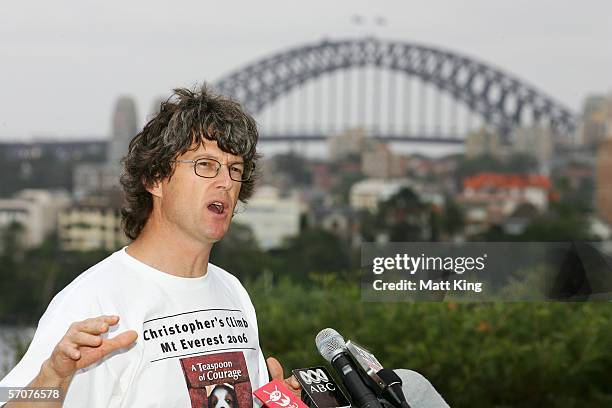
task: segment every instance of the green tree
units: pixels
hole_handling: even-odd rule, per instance
[[[537,218],[529,224],[519,238],[525,241],[583,241],[596,240],[590,235],[588,217],[579,209],[570,204],[564,203],[552,203],[548,214]]]
[[[364,179],[366,177],[360,172],[355,173],[347,172],[342,172],[338,174],[338,177],[331,189],[331,193],[338,198],[340,203],[348,204],[350,199],[350,191],[352,186],[359,181]]]
[[[253,231],[246,225],[234,222],[231,226],[229,231],[223,239],[214,245],[211,255],[211,262],[229,271],[233,274],[241,279],[249,279],[260,275],[265,269],[270,267],[271,260],[267,254],[260,249]]]
[[[2,235],[2,246],[5,250],[0,256],[0,321],[13,324],[33,324],[38,320],[49,303],[52,297],[72,281],[77,276],[107,256],[108,252],[103,250],[86,252],[65,252],[60,250],[56,235],[49,235],[40,246],[26,249],[22,245],[18,237],[20,229],[9,228],[8,232],[4,231]]]
[[[514,241],[537,242],[574,241],[596,241],[597,239],[590,234],[588,216],[584,214],[581,210],[567,203],[552,203],[548,213],[542,215],[532,220],[521,234],[517,235],[511,235],[506,233],[501,226],[497,225],[491,226],[486,232],[471,237],[471,241]]]
[[[418,241],[424,239],[428,221],[431,217],[430,210],[430,206],[423,204],[418,197],[411,189],[406,187],[400,190],[386,201],[380,204],[376,214],[370,214],[364,211],[361,215],[361,233],[365,240],[373,240],[380,234],[386,234],[390,240],[395,242],[412,241]]]
[[[254,281],[247,287],[258,312],[261,345],[265,354],[275,355],[288,368],[325,364],[314,346],[313,338],[323,327],[333,327],[345,337],[356,341],[372,350],[384,365],[391,368],[408,368],[418,371],[428,378],[452,407],[603,407],[612,404],[612,391],[608,378],[612,370],[612,354],[608,352],[612,339],[612,308],[607,304],[580,303],[576,304],[548,303],[429,303],[368,303],[361,301],[358,282],[355,278],[347,280],[331,275],[327,280],[319,276],[316,281],[298,284],[287,279],[279,279],[273,286],[266,289],[263,280]]]
[[[445,202],[444,211],[442,215],[442,221],[441,221],[444,232],[448,234],[451,238],[464,229],[465,225],[465,220],[463,212],[460,206],[450,196],[446,196]]]
[[[320,228],[308,228],[296,236],[289,239],[284,247],[270,253],[279,261],[274,265],[275,275],[289,275],[293,278],[303,282],[307,280],[310,273],[317,272],[340,272],[349,269],[352,264],[349,251],[338,236]]]
[[[17,222],[12,222],[0,231],[0,246],[1,250],[0,255],[0,321],[17,321],[21,313],[20,304],[23,300],[21,295],[24,290],[30,287],[32,283],[23,273],[22,263],[25,256],[25,249],[23,245],[23,235],[25,232],[24,226]]]

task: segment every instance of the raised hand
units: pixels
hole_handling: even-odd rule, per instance
[[[42,366],[47,369],[47,376],[54,376],[58,380],[64,381],[72,377],[76,371],[95,363],[114,351],[131,345],[137,339],[137,333],[132,330],[125,331],[112,338],[104,338],[100,335],[107,332],[111,326],[116,325],[119,320],[119,316],[100,316],[73,323],[69,328],[65,335],[56,346],[51,355]]]

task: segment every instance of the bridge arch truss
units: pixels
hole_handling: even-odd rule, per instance
[[[568,135],[575,131],[576,121],[574,114],[567,108],[530,85],[501,70],[474,59],[443,49],[403,42],[381,40],[374,38],[334,41],[328,40],[295,48],[266,57],[228,74],[214,84],[214,88],[220,93],[231,96],[244,104],[249,111],[256,114],[285,94],[308,81],[313,80],[325,74],[353,68],[372,67],[400,72],[420,78],[424,82],[429,83],[463,103],[472,111],[482,117],[484,121],[498,130],[502,135],[506,135],[515,128],[527,124],[528,120],[548,124],[555,135]]]

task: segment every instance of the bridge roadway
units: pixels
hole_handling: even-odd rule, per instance
[[[385,142],[404,143],[402,142],[419,143],[440,144],[455,145],[462,144],[466,141],[464,138],[457,136],[442,135],[438,136],[401,135],[393,134],[384,135],[372,137],[373,139]],[[261,134],[259,140],[260,143],[301,142],[323,142],[334,137],[321,134],[301,134],[279,135],[271,135]]]

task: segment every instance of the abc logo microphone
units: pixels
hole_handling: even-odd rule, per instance
[[[302,386],[302,399],[309,407],[318,408],[350,407],[350,403],[345,395],[335,382],[325,367],[320,366],[314,367],[292,370],[294,376]]]
[[[314,368],[302,370],[296,370],[299,374],[299,378],[302,380],[301,383],[306,386],[310,387],[313,392],[318,392],[333,391],[337,388],[334,383],[329,381],[329,377],[325,372],[323,367],[314,367]]]

